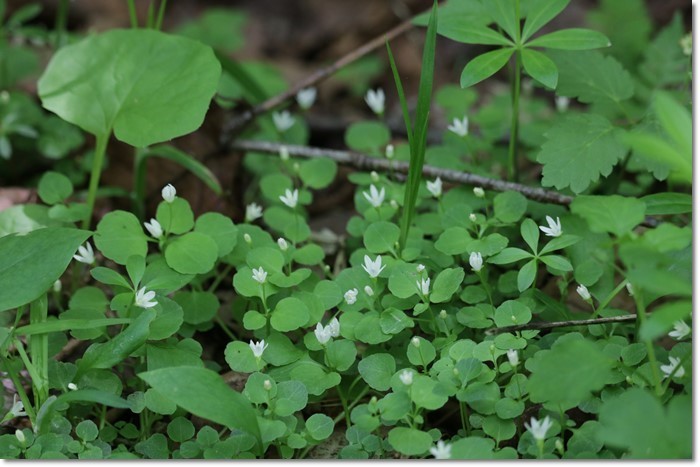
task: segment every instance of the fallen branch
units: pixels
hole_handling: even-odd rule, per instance
[[[555,322],[548,322],[532,323],[496,328],[491,328],[485,332],[490,335],[516,331],[531,330],[540,330],[564,327],[590,325],[634,321],[638,318],[636,314],[629,315],[610,317],[579,320],[574,320]]]
[[[389,41],[409,30],[413,25],[413,17],[398,25],[392,29],[350,52],[329,65],[319,69],[286,91],[274,96],[237,116],[233,118],[223,125],[221,143],[226,147],[239,130],[259,115],[267,112],[295,97],[300,90],[314,85],[329,77],[343,67],[355,61],[382,46]]]
[[[273,142],[246,140],[238,140],[231,143],[229,147],[233,149],[271,154],[278,154],[283,145],[287,149],[290,155],[309,158],[330,158],[341,164],[351,166],[360,170],[372,170],[386,172],[390,171],[407,174],[409,167],[408,162],[391,160],[369,156],[358,152],[285,144]],[[470,173],[424,165],[423,170],[423,175],[429,178],[439,177],[444,181],[478,187],[501,192],[508,191],[515,191],[530,199],[540,202],[556,204],[567,206],[573,201],[573,197],[557,192],[506,181],[486,177]],[[655,227],[659,222],[655,219],[648,216],[641,225],[648,227]]]

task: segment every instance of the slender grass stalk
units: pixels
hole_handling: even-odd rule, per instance
[[[643,341],[646,347],[650,365],[651,365],[651,371],[654,382],[656,396],[659,397],[663,394],[663,389],[661,383],[661,377],[659,372],[659,368],[654,348],[650,339],[644,339]],[[641,291],[635,291],[634,298],[637,308],[637,335],[642,327],[646,320],[646,313],[644,301],[641,297]]]
[[[162,26],[163,19],[167,4],[167,0],[161,0],[157,17],[154,27],[157,30],[161,30]]]
[[[56,49],[62,47],[66,41],[67,20],[69,7],[69,0],[60,0],[58,6],[56,18],[55,29],[56,36],[55,37],[55,45]]]
[[[515,27],[517,48],[514,55],[515,57],[514,64],[512,88],[512,102],[511,129],[509,145],[508,166],[508,177],[510,181],[518,181],[517,155],[519,132],[519,107],[521,87],[521,48],[520,4],[520,0],[515,0],[516,16],[517,23]]]
[[[138,28],[138,18],[135,5],[135,0],[127,0],[127,3],[129,12],[131,27],[135,29]]]
[[[149,30],[150,29],[154,28],[155,24],[155,0],[151,0],[147,12],[147,22],[146,26]]]
[[[41,333],[43,334],[32,335],[29,340],[29,348],[32,365],[37,374],[38,380],[33,380],[36,407],[41,407],[48,397],[49,393],[48,360],[49,362],[48,349],[48,333]],[[45,294],[30,304],[30,322],[32,325],[46,322],[48,315],[48,300]]]
[[[95,151],[93,156],[91,176],[89,184],[87,201],[88,211],[82,223],[82,228],[85,229],[89,228],[94,208],[95,201],[105,156],[106,148],[111,132],[111,131],[106,134],[97,136]]]

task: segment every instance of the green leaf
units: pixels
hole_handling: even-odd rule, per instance
[[[396,245],[399,239],[400,231],[399,227],[392,223],[385,221],[379,221],[377,222],[373,222],[365,231],[363,237],[365,247],[370,251],[368,252],[379,254],[394,251]]]
[[[496,310],[494,315],[494,319],[496,326],[501,327],[526,324],[532,319],[532,314],[529,308],[520,302],[513,300],[508,300],[499,306]]]
[[[470,44],[497,45],[508,46],[512,46],[513,42],[496,31],[484,25],[469,23],[463,23],[451,31],[450,38],[455,41]]]
[[[84,420],[76,425],[75,430],[76,435],[81,439],[88,442],[93,441],[97,438],[98,434],[98,428],[96,424],[90,420]]]
[[[532,253],[526,251],[518,248],[509,247],[504,249],[498,254],[488,259],[487,262],[494,264],[508,264],[532,257]]]
[[[519,20],[516,16],[515,2],[512,0],[482,0],[481,3],[482,7],[491,18],[515,41],[518,36],[517,29],[520,28]]]
[[[527,200],[521,193],[514,191],[506,191],[495,196],[494,201],[494,214],[499,220],[505,223],[513,223],[519,221],[524,214],[527,208]]]
[[[463,89],[478,83],[491,76],[504,67],[515,50],[511,48],[503,48],[482,54],[471,60],[465,67],[462,72],[460,79],[460,84]]]
[[[388,439],[389,443],[394,449],[402,454],[410,456],[417,456],[426,453],[432,445],[432,437],[426,432],[414,428],[400,427],[396,427],[391,430],[388,435]]]
[[[556,88],[558,77],[558,72],[556,64],[544,54],[535,50],[523,49],[522,52],[522,60],[525,71],[533,78],[549,88],[552,89]]]
[[[278,331],[283,332],[287,332],[295,330],[305,325],[309,320],[310,316],[308,308],[304,302],[294,297],[287,297],[278,302],[272,313],[270,321],[273,328]]]
[[[386,353],[381,353],[368,356],[362,359],[358,365],[358,370],[364,381],[373,389],[380,391],[387,391],[391,386],[391,379],[396,371],[396,364],[393,356]]]
[[[195,428],[191,421],[184,417],[180,416],[175,418],[168,424],[167,429],[168,437],[173,441],[179,443],[185,442],[193,437],[195,433]]]
[[[240,429],[255,437],[260,448],[261,442],[261,436],[256,414],[251,405],[244,396],[230,388],[218,374],[208,369],[196,367],[172,367],[141,373],[138,376],[159,392],[187,411],[205,419],[221,424],[231,429]]]
[[[570,0],[536,0],[531,3],[524,24],[522,34],[522,41],[525,42],[535,33],[565,9]]]
[[[582,103],[605,103],[615,105],[633,96],[635,86],[633,79],[620,63],[610,56],[606,56],[597,51],[583,51],[574,53],[567,51],[551,51],[547,54],[555,63],[559,71],[559,81],[556,94],[569,97],[575,97]]]
[[[300,381],[292,380],[282,382],[277,384],[277,394],[275,400],[274,412],[279,416],[288,416],[300,411],[306,407],[308,400],[308,393],[304,384]]]
[[[581,237],[574,235],[565,234],[558,237],[552,239],[539,251],[540,255],[548,253],[568,247],[580,241]]]
[[[38,83],[38,87],[43,106],[68,121],[95,135],[108,136],[113,129],[117,138],[133,146],[144,147],[195,131],[202,123],[210,101],[218,86],[221,68],[211,49],[195,41],[147,29],[117,30],[88,37],[77,43],[63,47],[54,55]],[[114,73],[118,71],[120,79],[118,87],[110,83],[114,83]]]
[[[332,419],[326,415],[317,413],[313,415],[306,420],[306,428],[309,434],[314,440],[319,441],[326,439],[333,433],[334,427],[334,423]]]
[[[569,261],[565,258],[561,256],[557,255],[545,255],[538,258],[545,264],[550,267],[560,271],[566,272],[573,271],[573,267]]]
[[[614,361],[607,356],[592,342],[583,338],[580,334],[572,333],[560,337],[554,344],[550,350],[542,350],[535,354],[534,358],[528,360],[527,367],[532,373],[528,382],[528,388],[532,402],[548,402],[554,404],[561,404],[561,409],[565,410],[575,406],[590,397],[591,392],[601,389],[611,378]]]
[[[319,158],[305,161],[300,164],[299,175],[303,183],[307,186],[314,189],[323,189],[332,183],[337,173],[337,164],[333,159],[327,158]]]
[[[169,266],[181,274],[204,274],[210,271],[216,263],[218,256],[218,248],[217,244],[210,236],[196,232],[191,232],[176,239],[168,245],[165,251],[165,258]]]
[[[194,225],[194,214],[187,200],[177,197],[170,203],[163,201],[159,203],[156,214],[156,218],[166,233],[171,234],[183,234],[191,230]]]
[[[611,44],[608,38],[600,32],[588,29],[574,28],[560,30],[547,34],[538,37],[529,42],[527,46],[538,47],[542,47],[554,49],[573,50],[586,50],[605,47],[609,47]]]
[[[615,127],[605,118],[596,114],[573,114],[560,119],[544,134],[547,139],[537,157],[537,161],[544,165],[542,182],[543,186],[553,186],[560,190],[569,186],[574,193],[581,193],[592,183],[598,181],[601,175],[606,177],[611,174],[613,167],[627,154],[627,148],[617,139],[622,130]]]
[[[530,248],[534,254],[538,249],[540,231],[537,225],[533,220],[528,218],[523,221],[520,229],[522,238]]]
[[[58,320],[53,320],[21,326],[15,329],[14,333],[18,335],[32,335],[65,331],[84,330],[89,329],[102,328],[111,325],[129,324],[133,320],[128,318],[112,318],[90,319],[62,319]]]
[[[644,389],[632,388],[615,397],[607,398],[600,408],[600,428],[597,439],[611,447],[624,449],[629,452],[631,458],[644,459],[692,459],[692,402],[690,396],[676,396],[669,401],[666,407],[662,406],[658,399]]]
[[[495,447],[495,443],[494,440],[482,437],[473,436],[471,437],[463,438],[458,440],[452,444],[452,448],[451,459],[478,460],[484,460],[493,459],[493,451]]]
[[[653,107],[661,125],[664,130],[670,137],[675,146],[684,154],[689,161],[692,160],[692,117],[687,108],[681,105],[669,94],[665,92],[657,92],[654,96],[653,103]]]
[[[73,192],[73,186],[69,178],[59,172],[47,171],[41,178],[38,185],[38,193],[43,202],[51,205],[59,203],[70,197]]]
[[[346,130],[345,137],[345,142],[348,147],[357,151],[379,155],[383,149],[390,141],[390,133],[388,128],[384,123],[372,121],[363,121],[354,123]]]
[[[639,330],[639,338],[645,341],[650,340],[654,340],[666,334],[673,328],[673,324],[677,321],[686,319],[691,316],[692,307],[692,303],[688,301],[675,301],[677,302],[666,303],[656,308],[649,318],[643,323]]]
[[[147,238],[137,218],[132,213],[120,210],[116,210],[106,214],[98,224],[94,238],[95,244],[104,256],[114,261],[119,264],[125,265],[129,257],[135,255],[145,257],[147,253]]]
[[[462,268],[448,268],[441,271],[435,279],[431,287],[430,296],[430,301],[433,303],[443,303],[449,301],[454,294],[460,287],[464,279],[465,273]]]
[[[247,22],[247,14],[241,11],[225,8],[212,8],[204,11],[204,13],[196,19],[187,23],[176,30],[177,34],[199,41],[212,47],[227,52],[233,52],[243,46],[245,37],[243,30]]]
[[[606,232],[611,233],[618,237],[624,236],[644,220],[646,206],[643,201],[635,198],[628,198],[617,195],[610,196],[577,196],[571,204],[571,211],[587,221],[592,231],[601,233]]]
[[[523,292],[529,288],[534,282],[536,277],[537,271],[537,263],[535,259],[533,259],[528,262],[519,270],[517,278],[518,290],[521,292]]]
[[[63,273],[66,269],[77,249],[91,235],[88,231],[58,227],[35,230],[23,236],[15,235],[9,235],[0,238],[0,249],[3,253],[0,257],[0,281],[3,291],[0,295],[0,311],[16,308],[31,302],[43,295]]]
[[[221,214],[213,212],[209,212],[200,216],[195,223],[194,231],[205,234],[213,239],[217,245],[218,249],[218,255],[220,258],[230,253],[236,245],[238,240],[238,229],[229,218]]]
[[[197,177],[213,191],[218,195],[222,195],[222,189],[217,177],[211,170],[192,156],[170,145],[163,144],[151,147],[144,151],[137,154],[136,169],[137,174],[140,170],[145,171],[145,167],[141,168],[146,163],[149,158],[156,157],[173,162],[183,167],[189,172]]]

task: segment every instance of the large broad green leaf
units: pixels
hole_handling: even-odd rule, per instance
[[[31,302],[46,292],[63,273],[66,269],[77,249],[92,234],[88,231],[56,227],[36,230],[23,236],[17,235],[10,235],[0,238],[0,290],[0,311],[12,309]]]
[[[460,82],[461,87],[464,88],[471,86],[493,75],[507,63],[514,51],[512,48],[503,48],[482,54],[470,61],[465,67],[461,75]]]
[[[39,95],[45,108],[92,134],[106,136],[113,130],[117,138],[133,146],[142,147],[174,138],[195,131],[202,123],[210,101],[217,89],[221,70],[220,64],[209,47],[192,40],[146,29],[117,30],[91,36],[75,44],[61,48],[53,57],[38,84]]]
[[[555,63],[559,71],[559,83],[557,89],[557,94],[569,97],[574,97],[584,103],[605,103],[615,105],[633,96],[635,86],[631,76],[618,61],[597,51],[583,51],[579,52],[561,51],[549,51],[548,55]]]
[[[690,459],[692,455],[692,401],[690,396],[678,396],[671,399],[665,408],[661,404],[653,395],[641,388],[632,388],[617,396],[605,400],[600,409],[600,429],[597,434],[599,439],[610,447],[626,449],[633,458],[677,459],[682,458]]]
[[[620,237],[631,231],[635,227],[644,220],[646,206],[644,202],[635,198],[628,198],[617,195],[610,196],[577,196],[571,204],[571,211],[586,220],[593,232],[608,232]]]
[[[125,265],[128,258],[133,255],[145,257],[147,253],[147,238],[141,225],[135,215],[129,212],[118,210],[106,214],[98,224],[95,236],[95,243],[98,249],[102,252],[104,256],[114,261],[119,264]]]
[[[618,140],[622,130],[613,126],[606,118],[595,114],[573,114],[557,121],[552,128],[545,133],[547,139],[537,157],[538,162],[544,164],[542,182],[543,186],[553,186],[559,189],[570,187],[573,192],[579,193],[585,190],[592,182],[596,182],[601,177],[610,175],[614,166],[623,158],[627,151],[625,146]]]
[[[231,389],[217,373],[206,368],[181,366],[177,367],[164,368],[139,374],[138,376],[163,395],[187,411],[201,417],[221,424],[231,429],[240,429],[255,437],[261,447],[261,436],[256,414],[248,400],[241,394]]]

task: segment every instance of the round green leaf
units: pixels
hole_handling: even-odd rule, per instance
[[[319,158],[302,162],[300,165],[299,175],[304,183],[309,187],[315,189],[322,189],[329,185],[335,178],[337,171],[337,165],[335,161],[329,158]]]
[[[312,438],[318,441],[326,439],[333,433],[334,423],[332,419],[326,415],[317,413],[313,415],[306,420],[306,428]]]
[[[77,43],[61,48],[53,57],[38,84],[39,95],[45,108],[94,135],[108,135],[113,129],[117,138],[133,146],[144,147],[195,131],[202,123],[210,101],[217,89],[222,69],[211,48],[196,41],[148,29],[116,30],[90,36]]]
[[[179,273],[186,274],[203,274],[209,272],[214,266],[218,257],[218,248],[216,243],[212,238],[207,235],[195,232],[191,232],[178,238],[166,248],[165,254],[165,258],[169,266]]]
[[[379,221],[371,224],[366,230],[363,237],[365,247],[372,253],[378,254],[393,251],[396,243],[399,241],[400,230],[398,226],[392,223],[384,221]]]
[[[70,196],[73,192],[73,186],[69,178],[62,174],[57,172],[50,171],[45,173],[41,178],[38,185],[38,193],[43,202],[50,205],[62,202]]]
[[[403,454],[411,456],[420,455],[426,453],[432,445],[433,441],[431,436],[426,432],[412,428],[402,427],[396,427],[389,432],[388,441],[395,450]]]
[[[210,212],[202,215],[198,218],[195,224],[194,231],[208,235],[215,241],[218,247],[218,256],[221,257],[226,255],[231,252],[237,243],[238,235],[238,230],[231,219],[221,214]]]
[[[345,141],[348,147],[357,151],[375,153],[379,153],[381,149],[389,143],[390,139],[390,131],[384,123],[372,121],[363,121],[352,124],[347,130],[345,136]]]
[[[495,312],[495,322],[498,327],[502,327],[516,325],[520,325],[528,323],[532,319],[532,314],[529,308],[520,302],[513,300],[508,300],[500,305]]]
[[[527,205],[527,199],[520,193],[513,191],[509,191],[497,194],[494,199],[494,211],[497,218],[503,222],[510,223],[519,221],[526,211]]]
[[[287,332],[298,329],[306,324],[309,319],[309,311],[305,303],[298,299],[293,297],[287,297],[279,302],[272,313],[271,318],[271,324],[274,329],[281,332]]]
[[[183,417],[177,417],[168,424],[167,429],[168,437],[175,442],[181,443],[190,439],[194,436],[195,428],[191,421]]]
[[[125,265],[130,256],[134,255],[145,257],[147,253],[147,238],[137,218],[129,212],[119,210],[107,213],[98,224],[94,239],[95,244],[104,256],[114,261],[119,264]]]
[[[159,204],[156,214],[156,218],[165,232],[175,234],[183,234],[191,230],[194,225],[194,214],[188,202],[185,199],[177,197],[170,203],[163,201]]]

